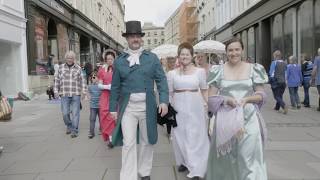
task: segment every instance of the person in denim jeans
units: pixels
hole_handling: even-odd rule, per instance
[[[314,83],[312,82],[315,81],[315,84],[317,88],[319,96],[318,101],[318,106],[317,111],[320,111],[320,47],[318,50],[318,55],[315,59],[313,67],[312,76],[311,81],[310,79],[310,83]]]
[[[276,105],[274,109],[278,111],[279,111],[281,107],[283,109],[283,113],[286,114],[288,113],[288,108],[283,99],[283,95],[285,91],[286,87],[286,73],[287,65],[282,59],[282,55],[280,51],[278,50],[274,52],[275,62],[274,73],[274,84],[270,85],[274,88],[274,96],[276,101]]]
[[[304,107],[305,107],[309,108],[310,106],[309,92],[310,84],[311,75],[313,67],[313,64],[309,56],[303,54],[302,56],[302,60],[304,61],[301,68],[302,69],[303,81],[302,86],[303,84],[304,92],[304,102],[303,100]]]
[[[287,72],[286,76],[287,80],[287,85],[288,85],[291,103],[292,108],[296,108],[300,109],[301,108],[300,103],[300,101],[298,93],[298,89],[302,82],[302,77],[301,66],[297,64],[297,58],[293,56],[290,56],[288,60],[289,60],[289,64],[287,66]]]
[[[66,134],[71,134],[71,138],[74,138],[78,136],[78,129],[80,114],[80,106],[81,94],[84,98],[86,95],[87,87],[84,79],[82,73],[81,67],[75,63],[76,54],[72,51],[68,51],[65,56],[66,63],[60,65],[58,71],[57,76],[55,76],[55,80],[54,91],[56,97],[61,96],[61,108],[64,122],[67,128]]]
[[[101,93],[101,91],[99,87],[98,86],[98,80],[96,76],[96,74],[93,74],[91,78],[91,80],[92,84],[88,86],[88,91],[90,95],[90,128],[88,137],[91,139],[92,138],[95,136],[94,129],[95,131],[95,125],[97,115],[100,120],[99,113],[99,101]]]

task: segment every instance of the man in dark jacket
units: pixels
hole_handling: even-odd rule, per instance
[[[280,108],[280,107],[284,110],[284,114],[286,114],[288,113],[288,109],[283,99],[283,95],[285,91],[286,87],[286,72],[287,64],[282,60],[282,56],[280,51],[278,50],[277,52],[276,50],[274,54],[275,58],[275,62],[274,79],[274,90],[275,98],[277,102],[275,109],[275,110],[279,110]]]
[[[156,83],[159,95],[159,112],[162,117],[167,114],[169,97],[168,91],[168,86],[165,74],[158,58],[154,53],[144,50],[142,46],[142,38],[144,35],[139,21],[128,21],[126,24],[126,32],[122,34],[126,39],[128,43],[128,49],[115,60],[114,69],[111,87],[110,106],[110,113],[117,122],[117,124],[113,132],[112,141],[113,145],[118,145],[123,144],[122,151],[122,165],[120,173],[120,180],[137,180],[139,175],[142,180],[150,180],[152,166],[154,147],[158,137],[156,116],[157,118],[157,107],[154,89],[154,83]],[[137,156],[137,127],[139,127],[139,156]]]

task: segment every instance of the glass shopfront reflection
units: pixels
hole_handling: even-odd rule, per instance
[[[313,6],[313,1],[311,0],[307,0],[301,4],[298,10],[298,57],[304,56],[309,57],[311,57],[313,53],[313,10],[312,12]]]
[[[284,50],[283,55],[284,53],[284,59],[286,59],[290,56],[292,55],[297,56],[296,51],[296,9],[294,8],[290,8],[292,9],[287,10],[284,15],[284,37],[283,35],[284,41]]]
[[[283,35],[283,28],[282,14],[278,14],[273,18],[272,25],[272,51],[281,50],[279,51],[283,52],[283,43],[282,39]]]
[[[249,28],[248,33],[248,46],[247,50],[248,54],[248,58],[250,58],[252,63],[253,62],[254,62],[256,57],[255,52],[255,32],[254,27],[250,27],[252,28]]]

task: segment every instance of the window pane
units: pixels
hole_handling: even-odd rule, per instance
[[[299,32],[298,37],[299,45],[298,52],[299,57],[304,56],[308,57],[309,59],[313,52],[313,44],[312,46],[313,40],[313,35],[312,37],[313,31],[312,32],[313,22],[313,16],[312,9],[313,5],[311,0],[307,0],[299,7],[298,14],[298,30]]]
[[[272,50],[273,52],[277,50],[283,51],[282,42],[282,36],[283,32],[282,25],[283,24],[282,20],[282,16],[280,13],[273,18],[272,29]]]
[[[252,59],[251,60],[251,62],[254,62],[255,58],[255,34],[254,27],[251,27],[248,31],[248,58]]]
[[[247,40],[247,31],[246,30],[241,33],[241,38],[243,42],[244,46],[244,50],[243,57],[244,58],[246,59],[247,57],[247,49],[248,45]]]
[[[290,9],[285,13],[284,20],[284,57],[286,60],[289,56],[293,55],[296,56],[295,49],[294,45],[295,47],[296,42],[294,38],[295,36],[296,38],[296,22],[295,13],[295,9]]]

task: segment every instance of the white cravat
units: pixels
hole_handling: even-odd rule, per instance
[[[129,67],[131,67],[136,64],[139,65],[140,65],[140,63],[139,58],[142,53],[143,49],[142,46],[140,49],[136,50],[131,50],[129,47],[126,52],[130,55],[129,56],[127,59],[129,62]]]

